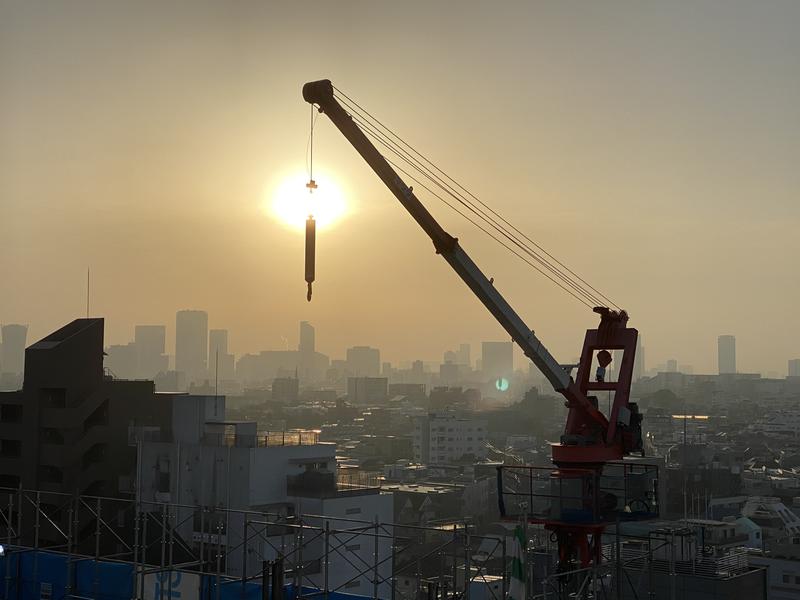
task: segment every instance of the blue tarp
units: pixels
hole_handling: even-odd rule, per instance
[[[68,569],[68,555],[44,551],[10,550],[5,556],[0,557],[0,600],[41,600],[43,591],[50,590],[50,600],[66,600]],[[130,600],[133,596],[133,580],[134,568],[132,563],[97,561],[85,558],[73,557],[71,561],[71,596],[101,600]],[[218,600],[262,600],[261,580],[248,581],[243,585],[240,580],[221,579]],[[201,580],[198,600],[217,600],[215,575],[204,575]],[[367,597],[330,591],[327,600],[367,600]],[[293,600],[297,597],[293,584],[284,587],[284,600]],[[303,587],[303,597],[322,597],[323,593],[313,588]],[[195,600],[192,598],[174,598],[167,592],[168,600]]]

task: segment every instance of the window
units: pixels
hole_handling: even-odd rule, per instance
[[[786,584],[789,584],[791,581],[791,576],[788,574],[784,573],[782,576],[782,582]]]
[[[345,510],[345,514],[347,515],[356,514],[361,514],[361,508],[359,507],[355,507],[353,508],[349,508]]]
[[[0,442],[0,456],[7,457],[19,457],[21,453],[21,440],[2,439]]]
[[[0,407],[0,421],[11,423],[20,421],[22,416],[22,406],[14,404],[2,404]]]
[[[357,551],[361,548],[360,544],[355,544],[351,545],[345,546],[345,550],[348,551]]]

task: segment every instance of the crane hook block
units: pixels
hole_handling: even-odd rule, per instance
[[[315,220],[311,214],[306,221],[305,270],[305,280],[308,286],[307,297],[307,301],[311,302],[312,290],[312,284],[315,279]]]

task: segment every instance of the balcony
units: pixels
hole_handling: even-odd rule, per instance
[[[253,435],[229,433],[205,433],[202,439],[204,445],[215,446],[242,447],[269,447],[314,445],[319,444],[319,430],[291,430],[282,432],[263,431]]]
[[[299,475],[287,476],[287,495],[308,498],[329,498],[373,494],[380,493],[381,481],[377,476],[360,473],[335,473],[320,471],[308,471]]]

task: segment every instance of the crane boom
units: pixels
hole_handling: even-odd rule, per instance
[[[304,84],[303,97],[307,102],[318,105],[321,112],[325,113],[431,239],[436,250],[447,262],[548,380],[556,391],[563,393],[573,384],[571,376],[558,362],[495,287],[459,244],[458,239],[446,232],[367,137],[334,96],[332,84],[328,79]]]
[[[551,444],[552,458],[557,469],[545,473],[543,480],[536,475],[537,467],[498,466],[498,493],[501,517],[513,519],[513,504],[524,516],[534,506],[545,507],[537,517],[526,517],[554,532],[558,542],[560,572],[602,562],[602,534],[607,523],[632,516],[628,491],[642,492],[644,480],[653,490],[647,498],[657,498],[653,471],[631,475],[632,470],[623,465],[622,487],[616,474],[604,479],[604,468],[632,452],[642,450],[641,419],[637,404],[629,401],[638,332],[627,326],[628,316],[625,311],[613,311],[606,307],[595,307],[593,311],[601,315],[598,328],[587,330],[575,379],[560,365],[459,244],[458,240],[445,231],[382,155],[335,97],[332,83],[328,79],[304,84],[303,98],[325,113],[431,239],[434,247],[550,382],[566,399],[569,410],[560,443]],[[613,360],[609,351],[621,352],[616,381],[605,381],[605,367]],[[607,416],[598,409],[598,397],[592,393],[603,391],[615,394]],[[657,503],[639,500],[646,510],[637,512],[636,518],[648,518],[657,513]],[[592,380],[594,355],[601,366]],[[550,492],[542,495],[535,479]]]

